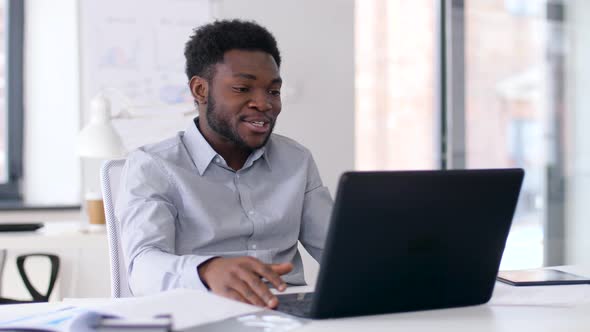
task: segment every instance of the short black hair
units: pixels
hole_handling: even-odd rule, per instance
[[[280,68],[281,59],[276,40],[272,34],[265,28],[253,21],[244,21],[235,19],[233,20],[220,20],[207,24],[195,29],[189,40],[186,44],[184,53],[186,60],[186,74],[189,80],[194,76],[198,76],[203,77],[209,80],[213,77],[213,65],[222,62],[225,53],[233,49],[241,50],[262,51],[271,55]]]

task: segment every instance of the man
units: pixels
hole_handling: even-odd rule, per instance
[[[129,155],[123,171],[117,210],[122,229],[122,242],[132,293],[141,295],[173,288],[198,288],[251,304],[273,308],[279,304],[264,279],[282,292],[288,284],[305,285],[302,262],[296,246],[298,239],[316,260],[320,261],[325,239],[332,202],[329,192],[323,185],[313,158],[307,149],[290,139],[272,133],[281,108],[280,90],[282,82],[279,71],[281,59],[274,37],[264,28],[252,22],[233,20],[213,22],[196,30],[185,47],[186,68],[190,89],[200,113],[185,131],[171,139],[141,148]]]

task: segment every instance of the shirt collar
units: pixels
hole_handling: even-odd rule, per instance
[[[191,124],[184,133],[183,142],[199,173],[202,176],[208,167],[216,157],[222,158],[210,145],[204,137],[198,128],[198,116],[191,123]],[[269,142],[264,146],[253,151],[246,161],[243,168],[250,167],[257,160],[262,157],[271,170],[271,165],[269,157],[269,147],[270,139]]]
[[[268,143],[264,146],[260,148],[253,151],[246,161],[244,165],[244,168],[250,167],[257,160],[261,158],[265,161],[269,169],[272,170],[270,161],[269,156],[269,147],[270,138]]]

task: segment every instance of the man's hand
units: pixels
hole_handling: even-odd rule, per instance
[[[263,307],[274,308],[278,305],[278,299],[271,292],[267,286],[262,280],[263,277],[270,282],[276,288],[281,292],[286,289],[286,285],[280,276],[290,272],[293,268],[292,263],[272,264],[265,264],[256,258],[244,256],[246,257],[226,258],[216,257],[202,264],[198,268],[198,272],[201,278],[209,287],[216,294],[236,300]]]

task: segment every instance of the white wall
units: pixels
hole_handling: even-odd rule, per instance
[[[277,132],[294,138],[309,148],[313,153],[325,183],[334,194],[339,174],[354,167],[354,46],[353,42],[354,0],[287,0],[279,1],[257,0],[214,0],[215,17],[253,19],[269,28],[277,38],[283,57],[282,73],[285,83],[285,98],[283,110],[277,125]],[[25,99],[26,114],[25,125],[25,178],[24,189],[26,202],[33,204],[75,204],[79,201],[83,185],[96,187],[98,183],[97,163],[85,162],[84,173],[80,172],[80,161],[76,154],[76,135],[83,117],[80,97],[78,25],[78,0],[27,0]]]
[[[568,153],[568,170],[566,188],[566,243],[566,264],[590,264],[590,212],[589,208],[590,194],[590,132],[587,128],[590,124],[590,96],[587,91],[590,84],[590,37],[588,33],[590,29],[590,22],[586,16],[590,11],[590,2],[586,0],[577,0],[568,3],[568,11],[566,15],[569,21],[568,31],[570,38],[570,46],[568,56],[568,108],[572,117],[568,120],[569,129],[566,134],[572,148]]]
[[[77,0],[27,0],[25,10],[25,73],[24,77],[25,115],[24,178],[23,189],[26,203],[34,205],[71,205],[79,203],[80,191],[80,173],[79,160],[76,154],[76,136],[79,126],[79,97]]]
[[[339,175],[344,171],[353,169],[354,163],[354,0],[284,0],[280,1],[260,0],[216,0],[218,18],[233,18],[252,19],[265,26],[275,35],[282,53],[281,75],[284,81],[284,97],[283,110],[277,123],[276,132],[295,139],[309,148],[312,152],[317,163],[324,182],[334,195]]]

